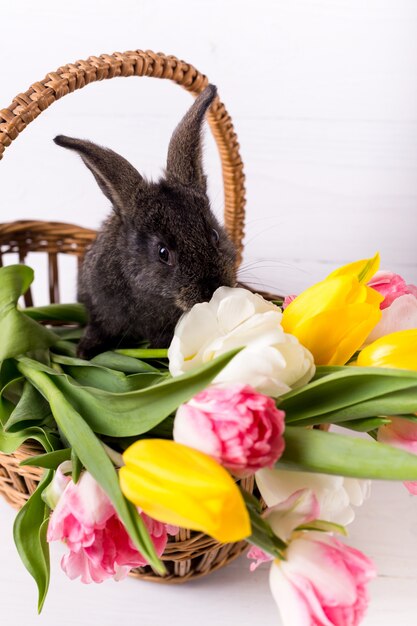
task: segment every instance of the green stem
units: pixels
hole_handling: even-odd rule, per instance
[[[168,358],[168,349],[138,349],[119,349],[115,351],[116,353],[127,356],[133,357],[139,359],[153,359]]]

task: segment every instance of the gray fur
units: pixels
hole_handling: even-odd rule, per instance
[[[216,95],[216,88],[210,84],[199,96],[175,130],[170,143],[165,177],[157,182],[146,182],[131,164],[115,152],[86,141],[59,136],[54,139],[57,144],[76,151],[93,174],[102,190],[112,203],[114,209],[103,225],[95,241],[86,255],[79,274],[78,289],[78,300],[86,306],[89,314],[89,322],[78,349],[79,357],[90,358],[104,350],[133,345],[146,338],[152,347],[167,347],[171,340],[176,323],[183,312],[190,309],[195,303],[208,300],[218,286],[224,285],[235,286],[235,250],[229,238],[211,211],[202,166],[201,143],[201,129],[205,113]],[[163,264],[159,257],[159,245],[165,245],[171,252],[172,265]],[[213,235],[213,228],[219,233],[218,243]]]

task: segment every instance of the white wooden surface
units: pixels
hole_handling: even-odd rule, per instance
[[[118,0],[73,1],[62,5],[51,0],[4,2],[1,11],[2,36],[0,43],[0,106],[7,106],[14,96],[50,71],[67,62],[93,54],[136,48],[162,50],[191,61],[214,81],[234,120],[246,168],[248,197],[246,262],[259,261],[255,267],[243,272],[243,277],[287,293],[300,290],[341,262],[381,252],[384,266],[404,273],[410,281],[417,282],[417,256],[414,243],[417,226],[417,3],[413,0],[189,0]],[[26,218],[60,219],[97,227],[109,208],[88,171],[76,157],[52,144],[52,138],[59,133],[89,138],[118,150],[147,175],[158,175],[163,167],[170,133],[190,103],[190,95],[166,81],[131,78],[95,84],[60,100],[39,117],[6,152],[0,168],[0,219]],[[214,207],[221,213],[222,193],[218,160],[210,137],[206,158]],[[73,294],[71,280],[64,295]]]
[[[94,54],[138,48],[160,50],[190,60],[215,83],[234,120],[246,168],[248,198],[244,279],[263,287],[288,293],[299,291],[341,263],[381,251],[384,267],[403,273],[410,282],[417,283],[417,55],[417,4],[416,0],[175,0],[99,0],[58,3],[53,0],[23,0],[0,4],[0,108],[7,106],[15,95],[62,64]],[[189,95],[167,82],[132,78],[95,84],[63,99],[38,118],[6,152],[0,166],[0,221],[27,218],[68,221],[96,227],[109,209],[82,162],[51,143],[58,132],[88,138],[118,150],[148,176],[157,176],[163,167],[170,134],[191,101]],[[244,558],[207,579],[182,587],[155,586],[134,581],[90,587],[67,581],[58,566],[60,549],[53,550],[53,584],[43,615],[38,621],[35,615],[35,588],[19,562],[11,538],[12,513],[2,501],[0,505],[0,619],[18,624],[70,625],[143,623],[148,626],[170,624],[279,624],[267,584],[267,568],[250,575]],[[359,513],[350,541],[375,559],[381,577],[372,585],[373,602],[365,626],[415,626],[417,609],[416,583],[417,504],[399,485],[375,485],[373,497]],[[213,141],[207,137],[206,164],[214,209],[221,214],[222,196],[220,169]],[[69,259],[64,261],[63,299],[74,298],[74,269]],[[41,279],[38,289],[38,304],[47,300]],[[42,274],[46,268],[29,259]]]

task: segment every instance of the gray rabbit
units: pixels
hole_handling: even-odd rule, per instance
[[[78,289],[78,300],[86,306],[89,316],[89,321],[78,348],[78,356],[89,359],[102,351],[124,346],[134,347],[140,340],[147,339],[152,347],[167,347],[171,340],[175,326],[181,314],[198,302],[207,301],[218,286],[235,286],[235,250],[229,238],[212,213],[206,189],[206,180],[202,166],[201,131],[205,114],[216,95],[216,88],[210,84],[197,98],[174,132],[169,144],[165,176],[157,182],[147,182],[132,165],[115,152],[89,142],[60,135],[53,140],[59,145],[76,151],[93,174],[100,188],[113,205],[113,211],[104,223],[95,241],[86,255],[79,274]]]

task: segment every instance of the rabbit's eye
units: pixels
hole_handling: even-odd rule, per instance
[[[212,239],[215,244],[218,244],[219,240],[219,234],[217,230],[213,228],[212,231]]]
[[[165,246],[161,245],[159,245],[159,252],[158,250],[159,256],[159,260],[164,263],[166,264],[170,264],[170,253],[169,249]]]

